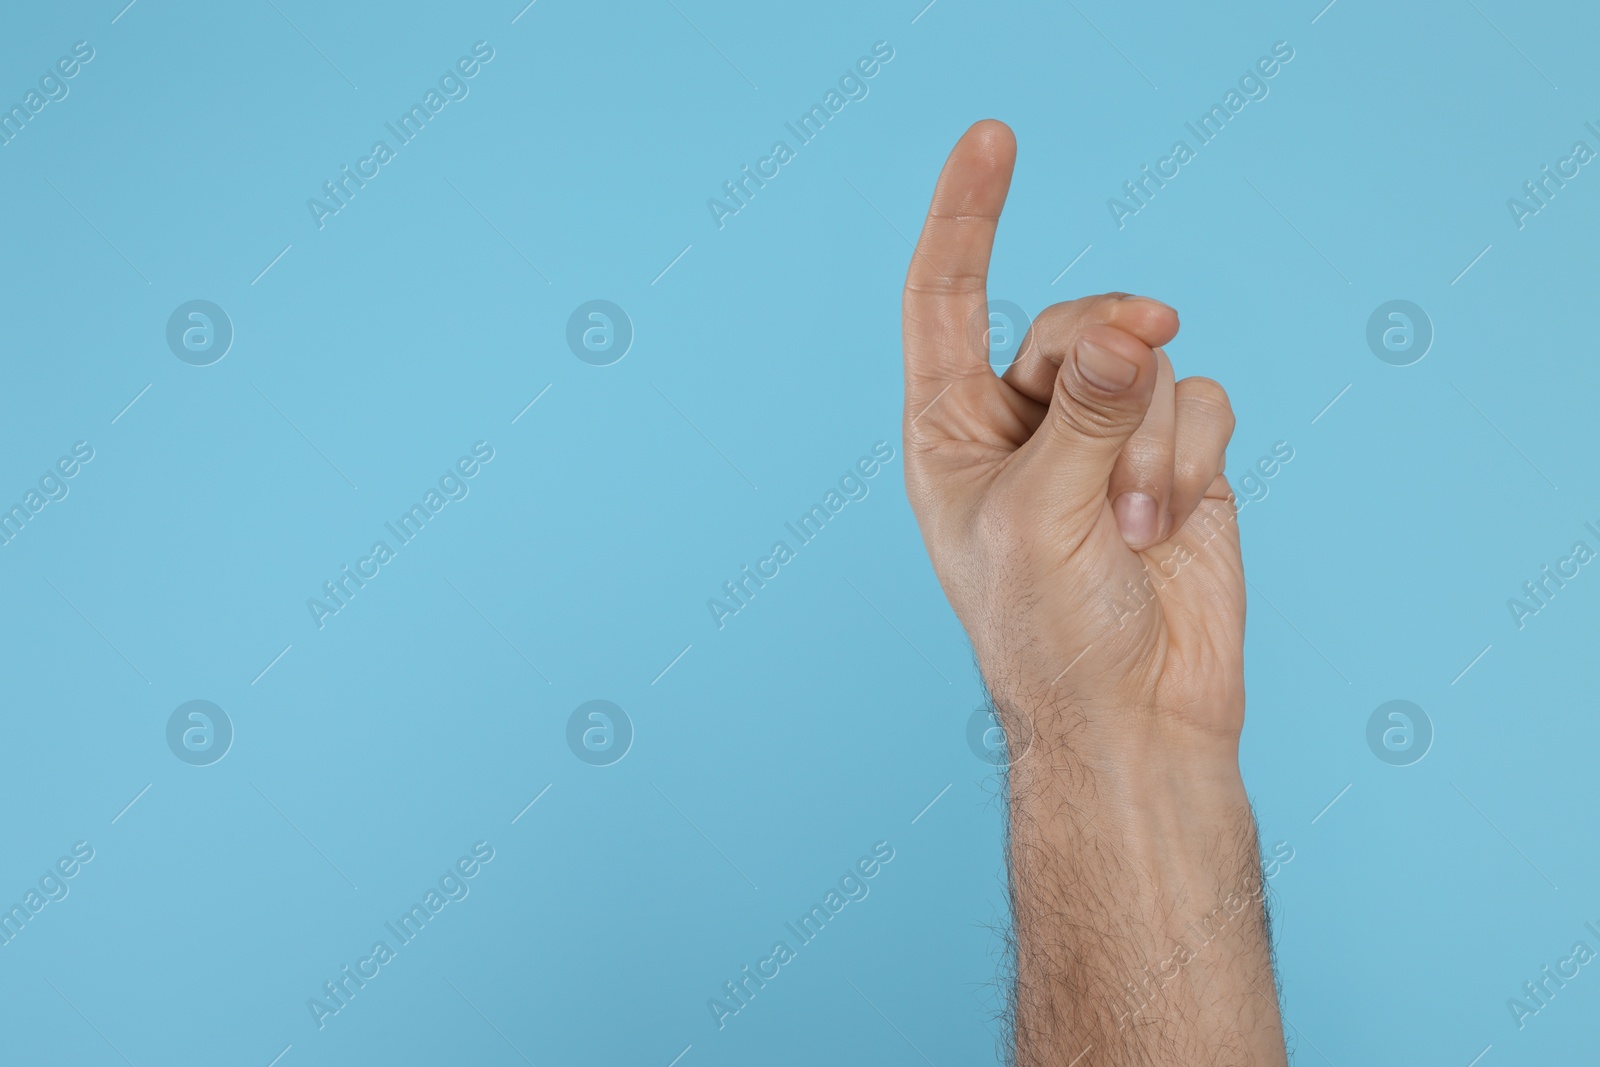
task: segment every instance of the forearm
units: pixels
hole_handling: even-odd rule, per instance
[[[1019,1067],[1229,1065],[1272,1067],[1285,1063],[1254,819],[1239,775],[1234,745],[1228,741],[1106,738],[1087,722],[1068,732],[1054,716],[1011,772],[1011,872],[1017,958],[1015,1041]]]

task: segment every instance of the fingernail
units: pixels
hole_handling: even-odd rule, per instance
[[[1144,296],[1136,294],[1124,294],[1119,298],[1120,302],[1128,302],[1139,301],[1151,303],[1158,306],[1171,309],[1171,305],[1152,297]]]
[[[1118,304],[1154,304],[1176,314],[1176,309],[1165,301],[1159,301],[1152,296],[1141,296],[1137,293],[1125,293],[1117,299]]]
[[[1138,376],[1138,367],[1114,352],[1085,340],[1080,340],[1076,347],[1076,360],[1079,371],[1091,384],[1107,392],[1119,392],[1130,386]]]
[[[1142,547],[1154,541],[1157,535],[1158,515],[1157,501],[1150,495],[1140,492],[1131,492],[1118,495],[1113,505],[1114,515],[1123,538],[1129,545]]]

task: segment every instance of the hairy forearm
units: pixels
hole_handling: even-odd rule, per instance
[[[1010,772],[1010,857],[1016,945],[1015,1044],[1019,1067],[1146,1067],[1225,1065],[1272,1067],[1285,1063],[1256,830],[1231,743],[1206,740],[1175,746],[1153,738],[1106,740],[1082,722],[1064,732],[1060,716],[1053,716]]]

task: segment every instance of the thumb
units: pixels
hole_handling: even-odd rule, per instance
[[[1155,391],[1159,365],[1153,349],[1129,332],[1102,323],[1086,326],[1073,341],[1072,350],[1061,360],[1046,418],[1028,444],[1032,462],[1043,467],[1042,479],[1052,486],[1053,503],[1071,514],[1086,513],[1097,516],[1106,500],[1111,477],[1123,447],[1143,422]]]

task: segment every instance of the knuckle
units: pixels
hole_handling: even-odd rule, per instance
[[[1102,438],[1121,436],[1128,431],[1133,412],[1128,409],[1129,399],[1106,397],[1081,380],[1073,361],[1069,359],[1063,362],[1056,376],[1049,416],[1056,428],[1089,437]]]
[[[1089,321],[1100,321],[1107,317],[1107,313],[1124,294],[1108,293],[1059,302],[1048,306],[1035,317],[1035,322],[1041,324],[1058,333],[1072,329]]]
[[[1064,382],[1064,376],[1059,378],[1055,396],[1050,408],[1050,417],[1056,429],[1078,436],[1096,438],[1109,438],[1121,436],[1125,428],[1126,414],[1113,406],[1076,396]]]
[[[1061,364],[1088,328],[1111,323],[1118,303],[1125,294],[1112,292],[1051,304],[1035,315],[1030,325],[1021,350],[1022,354],[1045,357],[1052,364]]]
[[[967,269],[958,269],[946,272],[931,268],[915,271],[908,279],[904,287],[907,293],[940,297],[981,294],[985,291],[986,276],[983,272]]]
[[[1225,388],[1213,379],[1201,377],[1187,378],[1184,383],[1188,401],[1201,413],[1225,428],[1230,435],[1237,421],[1230,399]]]

